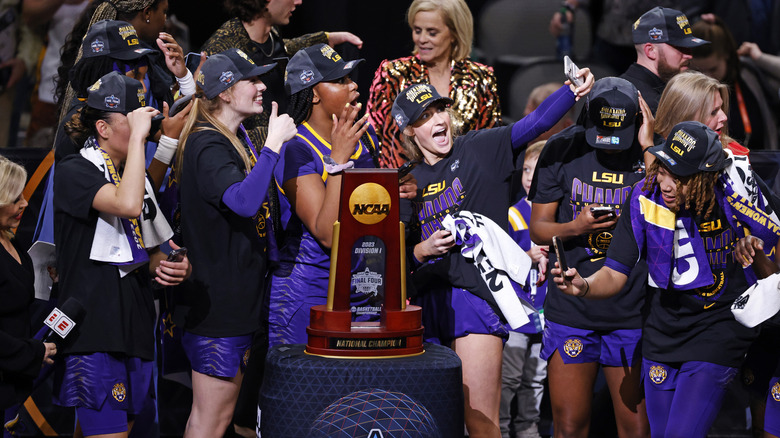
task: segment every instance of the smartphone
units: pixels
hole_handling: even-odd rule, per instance
[[[616,211],[614,207],[610,206],[599,206],[595,207],[592,207],[591,210],[592,213],[595,218],[598,218],[606,215],[610,215],[614,216]]]
[[[565,256],[565,252],[563,242],[561,238],[557,236],[553,236],[553,244],[556,254],[561,271],[561,277],[563,277],[565,273],[569,268],[566,262]]]
[[[157,133],[160,129],[162,122],[165,116],[161,113],[154,116],[151,120],[151,125],[149,133],[146,139],[148,141],[155,141],[154,138]]]
[[[579,69],[568,56],[564,56],[564,72],[567,77],[575,87],[580,87],[583,83],[583,79],[576,76]]]
[[[186,95],[176,100],[172,105],[169,110],[169,117],[173,117],[179,112],[186,107],[188,103],[193,99],[193,95]]]
[[[186,247],[182,247],[178,249],[174,249],[168,254],[167,261],[176,262],[181,262],[183,259],[187,254],[187,249]]]
[[[401,179],[411,172],[411,170],[421,161],[415,160],[417,161],[409,161],[403,164],[398,170],[398,176],[399,180]]]
[[[185,57],[185,65],[187,69],[194,74],[195,70],[199,67],[201,59],[201,53],[195,52],[189,52]]]

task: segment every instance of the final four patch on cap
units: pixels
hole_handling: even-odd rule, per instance
[[[256,77],[266,73],[275,67],[276,63],[261,66],[257,66],[244,52],[237,48],[233,48],[210,56],[203,62],[197,81],[203,91],[206,98],[212,99],[235,84],[239,81]]]
[[[326,44],[319,44],[302,49],[295,53],[288,63],[285,72],[285,87],[287,91],[291,95],[322,82],[334,81],[345,77],[361,63],[363,59],[354,60],[347,62],[331,47]]]
[[[686,15],[680,11],[671,8],[655,7],[644,14],[633,23],[632,37],[634,44],[653,43],[657,44],[666,43],[674,46],[690,48],[710,43],[709,42],[692,36],[692,30],[688,19]]]
[[[139,108],[146,106],[144,89],[142,83],[134,79],[114,71],[102,77],[88,88],[87,105],[91,108],[103,111],[112,112],[116,112],[126,114]]]
[[[431,104],[441,101],[449,105],[453,103],[452,99],[440,96],[436,89],[429,84],[423,83],[409,86],[398,95],[395,100],[392,107],[391,114],[401,130],[405,129],[410,123],[414,123]]]
[[[148,54],[157,52],[152,49],[142,47],[140,40],[134,27],[129,23],[123,21],[111,20],[101,20],[92,25],[85,36],[82,45],[82,57],[89,58],[101,56],[109,56],[113,58],[127,61],[137,59]]]

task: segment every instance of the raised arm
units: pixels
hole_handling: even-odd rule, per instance
[[[262,205],[266,197],[273,173],[273,169],[279,159],[278,153],[283,143],[289,140],[295,136],[296,130],[294,122],[288,114],[277,115],[278,107],[277,102],[272,102],[272,108],[269,120],[268,135],[264,146],[256,164],[243,181],[231,185],[224,193],[222,199],[226,206],[238,215],[245,217],[251,217],[255,215]]]
[[[321,177],[316,174],[306,174],[286,180],[283,184],[284,192],[297,215],[312,235],[326,248],[330,248],[332,243],[333,224],[337,220],[342,176],[340,172],[328,176],[327,184],[323,184]],[[355,123],[358,108],[349,106],[338,119],[334,116],[333,128],[331,133],[332,145],[331,158],[338,164],[345,164],[355,149],[355,146],[368,127],[366,114]]]
[[[514,124],[512,128],[512,145],[514,149],[519,148],[548,130],[558,122],[580,97],[587,95],[590,91],[594,82],[594,76],[587,67],[578,71],[578,76],[586,78],[582,86],[576,88],[567,81],[565,85],[549,96],[531,113]]]
[[[145,160],[144,156],[145,140],[151,126],[151,118],[160,112],[152,107],[144,107],[127,114],[127,122],[130,126],[130,134],[125,164],[121,182],[117,185],[111,184],[106,184],[100,188],[93,199],[92,206],[98,211],[122,218],[132,218],[140,216],[143,207],[145,188]],[[111,130],[107,123],[105,128],[98,126],[98,130]]]

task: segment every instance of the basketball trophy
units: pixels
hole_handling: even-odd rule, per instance
[[[398,174],[397,169],[347,169],[343,175],[338,219],[334,226],[327,304],[311,307],[306,353],[315,355],[341,357],[378,357],[418,355],[423,353],[421,307],[406,304],[406,264],[404,224],[400,220]]]

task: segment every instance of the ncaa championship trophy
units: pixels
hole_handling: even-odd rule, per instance
[[[340,198],[339,219],[334,226],[327,304],[311,308],[306,354],[340,357],[380,357],[417,355],[423,353],[423,331],[420,307],[406,304],[406,274],[404,225],[400,220],[398,174],[396,169],[349,169],[344,171]]]

